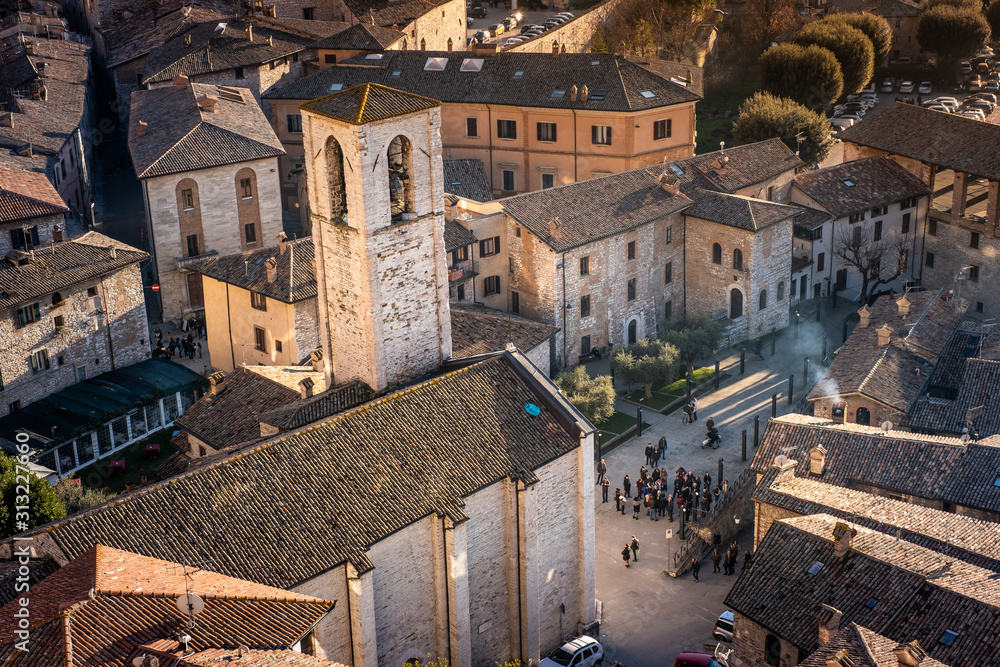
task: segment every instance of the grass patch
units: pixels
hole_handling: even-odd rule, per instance
[[[169,441],[175,429],[171,427],[156,431],[146,438],[97,461],[76,473],[83,486],[100,490],[108,490],[112,493],[120,493],[126,490],[127,485],[140,486],[140,472],[145,471],[148,481],[152,481],[154,469],[162,463],[177,450]],[[126,467],[125,474],[109,476],[110,460],[124,460]],[[155,459],[145,459],[145,446],[150,443],[160,443],[160,456]]]
[[[636,422],[636,415],[630,415],[617,411],[613,415],[606,420],[595,424],[596,428],[605,433],[619,435],[634,427]]]
[[[759,78],[753,71],[735,81],[727,81],[724,85],[706,83],[703,100],[697,104],[697,154],[719,150],[719,142],[724,141],[729,145],[735,145],[732,136],[732,127],[738,115],[739,108],[747,98],[759,89]],[[728,111],[729,117],[725,117]]]
[[[681,364],[680,369],[676,374],[682,377],[660,388],[653,387],[651,399],[646,399],[644,387],[632,392],[627,396],[631,400],[657,410],[661,410],[671,403],[687,393],[685,373],[687,367]],[[695,368],[692,377],[692,390],[700,384],[714,377],[714,367],[706,367]]]

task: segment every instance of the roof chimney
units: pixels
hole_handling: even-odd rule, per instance
[[[860,319],[859,328],[864,328],[868,327],[871,314],[871,310],[870,310],[867,305],[863,306],[857,311]]]
[[[184,47],[186,48],[191,46],[191,41],[192,39],[190,34],[186,34],[184,38]]]
[[[553,41],[552,48],[552,53],[553,55],[557,55],[560,53],[558,41]]]
[[[204,95],[198,99],[198,106],[207,113],[216,113],[216,106],[219,100],[218,96],[212,95]]]
[[[776,468],[779,472],[775,478],[775,483],[789,480],[794,478],[795,467],[799,464],[796,460],[788,458],[782,455],[778,455],[773,462],[770,468]]]
[[[209,395],[214,397],[219,395],[224,388],[225,378],[225,374],[222,372],[213,373],[209,378],[210,387],[209,391]]]
[[[111,259],[116,259],[117,257],[117,253],[115,245],[112,243],[109,248],[110,255]]]
[[[833,531],[834,545],[834,556],[842,556],[846,554],[848,548],[850,548],[853,538],[856,535],[857,531],[846,523],[838,521]]]
[[[283,231],[278,233],[279,249],[279,254],[284,255],[288,247],[287,235]]]
[[[840,622],[843,616],[842,612],[826,604],[822,604],[819,616],[819,624],[818,641],[820,645],[826,644],[836,635],[839,630]]]
[[[575,101],[577,100],[578,90],[577,86],[574,84],[570,89],[570,97],[571,101]]]
[[[24,43],[24,47],[26,55],[27,54],[34,54],[34,50],[33,43],[29,41]]]
[[[144,121],[139,120],[135,127],[137,137],[142,137],[145,135],[148,125],[149,124]]]
[[[679,194],[679,179],[671,173],[665,172],[657,179],[657,182],[663,190],[672,196]]]
[[[41,68],[38,73],[40,77],[47,77],[49,73],[50,63],[46,62],[41,63]]]
[[[894,648],[893,652],[897,659],[900,667],[915,667],[927,656],[926,652],[920,646],[917,640],[914,640],[909,643],[901,643]]]
[[[905,318],[908,314],[910,310],[911,304],[904,294],[901,298],[896,301],[898,308],[898,312],[900,317]]]
[[[0,126],[9,127],[13,127],[13,112],[8,112],[0,115]]]
[[[185,88],[189,86],[189,78],[185,75],[181,74],[177,74],[173,79],[173,83],[175,90],[179,90]]]
[[[299,381],[300,391],[300,395],[302,399],[309,398],[313,396],[314,385],[314,381],[310,378],[307,377]]]
[[[31,86],[31,91],[32,99],[37,101],[41,99],[41,86],[37,84]]]
[[[558,218],[554,218],[548,221],[549,236],[555,239],[561,237],[561,223]]]
[[[580,100],[586,102],[589,96],[589,90],[588,85],[584,84],[581,89],[580,94]]]
[[[889,344],[891,335],[894,330],[885,323],[876,329],[876,332],[878,336],[878,345],[880,348]]]
[[[825,470],[825,459],[827,452],[826,448],[821,444],[809,450],[810,462],[810,473],[816,475],[822,475]]]
[[[317,348],[310,353],[310,361],[313,371],[318,372],[325,372],[325,369],[323,359],[323,353],[321,348]]]
[[[265,262],[266,273],[267,277],[267,282],[272,283],[276,280],[277,276],[277,263],[276,259],[272,257],[273,258],[268,258]]]
[[[253,42],[253,31],[252,24],[248,24],[246,29],[246,33],[248,41]]]
[[[848,651],[845,649],[840,649],[839,651],[826,657],[826,667],[854,667],[855,665],[854,661],[850,658]]]

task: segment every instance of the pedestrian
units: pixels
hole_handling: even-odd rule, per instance
[[[746,570],[750,564],[752,560],[752,555],[750,551],[746,550],[744,555],[743,566],[743,570]]]
[[[710,416],[706,421],[705,426],[706,424],[706,431],[710,431],[715,425],[714,418]]]
[[[173,356],[174,346],[176,345],[176,341],[173,338],[172,333],[168,333],[168,337],[166,347],[168,359]]]
[[[603,482],[607,471],[607,467],[604,459],[601,459],[596,467],[597,479],[596,483],[599,485]]]
[[[603,503],[609,502],[608,498],[609,492],[610,482],[605,478],[601,483],[602,491]]]
[[[682,423],[686,424],[692,422],[693,407],[691,403],[687,403],[682,409],[683,416],[682,417]]]
[[[693,422],[697,421],[697,409],[698,403],[696,397],[692,397],[691,401],[692,409],[692,418],[691,416]]]
[[[648,443],[645,448],[645,465],[651,466],[653,463],[652,459],[653,453],[653,448],[651,443]]]
[[[625,475],[622,486],[624,491],[625,496],[628,497],[631,495],[631,481],[628,475]]]
[[[712,489],[711,484],[712,479],[710,474],[707,470],[704,474],[704,489],[708,490]]]
[[[728,489],[729,487],[728,480],[723,480],[722,485],[722,495],[725,496],[728,494]]]
[[[197,348],[198,356],[199,358],[203,358],[202,350],[202,346],[201,341],[197,342]]]
[[[665,460],[667,447],[667,441],[664,435],[660,439],[658,443],[657,450],[658,453],[657,460]]]
[[[674,500],[673,495],[669,495],[667,499],[666,510],[667,508],[668,518],[670,522],[674,521],[673,515],[674,513]]]
[[[633,518],[638,521],[641,506],[641,502],[640,495],[637,494],[633,500]]]
[[[717,573],[720,572],[720,566],[721,556],[717,548],[715,548],[712,553],[713,569],[713,573]]]
[[[157,341],[157,342],[161,341],[162,337],[162,332],[160,328],[156,327],[154,330],[154,334]]]
[[[628,543],[626,543],[621,553],[623,559],[626,565],[626,567],[630,567],[630,547]]]
[[[696,557],[692,557],[692,563],[691,565],[693,577],[694,582],[697,583],[699,581],[699,577],[700,565]]]
[[[616,504],[616,511],[622,511],[623,500],[621,490],[620,488],[616,488],[615,492]]]
[[[646,503],[648,510],[648,515],[651,520],[658,521],[658,518],[656,516],[655,503],[655,499],[653,493],[649,493],[646,497]]]
[[[764,359],[762,355],[762,344],[760,338],[758,337],[755,343],[755,353],[757,361],[763,361]]]
[[[640,479],[644,484],[648,484],[648,471],[645,465],[640,468]]]
[[[714,496],[716,501],[718,501],[721,495],[721,485],[717,483],[714,488],[713,493]]]
[[[640,548],[637,538],[633,535],[631,539],[630,547],[632,552],[633,560],[638,563],[638,555]]]
[[[625,515],[629,498],[626,494],[622,493],[620,497],[621,507],[620,511],[622,515]]]

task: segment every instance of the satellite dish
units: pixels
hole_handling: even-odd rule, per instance
[[[782,466],[786,464],[789,460],[786,456],[782,455],[775,456],[774,463],[775,465]]]
[[[181,613],[192,617],[201,613],[204,609],[205,603],[198,595],[191,593],[187,593],[177,598],[176,606]]]
[[[882,422],[881,427],[883,431],[888,432],[892,430],[894,426],[892,422],[887,420],[887,421]]]

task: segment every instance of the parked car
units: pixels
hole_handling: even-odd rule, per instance
[[[960,72],[964,75],[968,75],[972,73],[972,64],[968,61],[962,61],[960,65]]]
[[[541,33],[546,30],[545,26],[534,24],[532,25],[526,25],[522,26],[521,31],[523,33],[531,31]]]
[[[1000,92],[1000,82],[996,81],[990,81],[986,83],[983,89],[987,92],[994,93],[994,94]]]
[[[502,24],[492,24],[488,29],[491,36],[497,37],[505,31],[505,26]]]
[[[726,610],[717,619],[713,632],[713,637],[728,642],[732,642],[733,636],[734,612]]]
[[[961,111],[958,115],[966,117],[985,122],[986,117],[981,109],[966,109]]]
[[[903,94],[912,94],[914,90],[914,83],[909,80],[905,80],[900,83],[899,92]]]
[[[982,82],[980,76],[977,74],[973,74],[970,78],[967,87],[970,92],[979,92],[982,88]]]
[[[490,40],[490,35],[488,31],[479,30],[475,33],[473,37],[476,40],[481,44],[484,44]]]
[[[517,23],[516,19],[511,17],[507,17],[502,22],[504,26],[507,31],[512,31],[516,27]]]
[[[487,14],[487,10],[483,7],[474,7],[467,11],[467,16],[475,18],[486,18]]]
[[[702,653],[690,652],[683,652],[676,657],[674,667],[725,667],[725,663],[720,663],[714,655]]]
[[[995,107],[997,103],[997,95],[993,93],[985,92],[981,92],[970,95],[965,99],[968,100],[981,99],[989,102]]]
[[[603,664],[604,653],[602,645],[596,640],[588,636],[582,636],[565,643],[539,662],[537,667],[592,667]]]
[[[517,36],[505,40],[503,44],[504,48],[510,47],[521,43],[527,41],[527,38],[521,36]]]
[[[975,73],[980,75],[984,75],[988,74],[991,70],[991,65],[987,62],[981,62],[976,65],[974,69]]]
[[[995,105],[990,103],[988,100],[966,100],[961,110],[972,110],[979,109],[987,116],[993,112]]]
[[[912,64],[912,58],[908,56],[903,56],[896,59],[890,61],[890,65],[905,65]]]
[[[926,108],[931,110],[946,113],[951,113],[950,109],[942,105],[938,104],[934,104]]]
[[[564,12],[557,14],[554,16],[564,18],[568,20],[575,18],[575,15],[570,12]]]
[[[940,96],[931,101],[934,103],[947,107],[950,111],[954,111],[958,109],[959,105],[957,101],[954,97]]]
[[[894,88],[894,84],[892,78],[886,78],[883,82],[881,88],[881,93],[892,93]]]
[[[860,101],[868,103],[869,108],[879,105],[880,101],[876,93],[861,93]]]
[[[850,113],[843,113],[835,115],[837,118],[854,120],[854,124],[859,123],[862,118],[856,114]]]
[[[838,132],[853,126],[856,123],[853,119],[841,117],[833,117],[828,120],[833,129]]]
[[[919,84],[918,93],[922,95],[930,95],[933,91],[933,86],[932,82],[928,81],[924,81]]]

